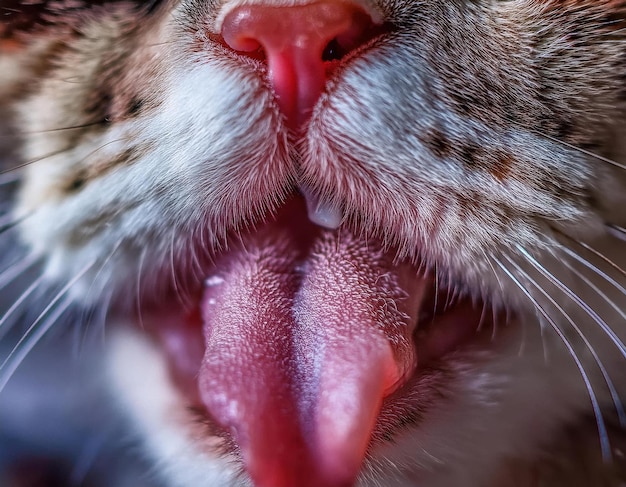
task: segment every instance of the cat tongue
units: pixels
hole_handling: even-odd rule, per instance
[[[412,371],[416,362],[412,335],[425,284],[409,266],[394,266],[391,257],[375,245],[369,244],[344,231],[321,233],[305,256],[286,230],[274,229],[264,235],[249,237],[242,243],[242,250],[229,252],[218,266],[218,273],[208,279],[202,306],[206,351],[200,371],[199,386],[202,399],[211,416],[231,433],[239,447],[245,467],[257,487],[346,487],[353,484],[360,469],[383,398],[395,390]]]

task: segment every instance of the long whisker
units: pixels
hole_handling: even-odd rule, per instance
[[[626,165],[587,150],[576,146],[542,132],[535,130],[530,129],[532,132],[540,136],[558,144],[562,145],[575,151],[586,155],[600,161],[607,163],[618,168],[626,170]]]
[[[146,256],[146,248],[143,248],[139,258],[137,274],[136,297],[136,302],[138,319],[139,323],[141,329],[144,329],[144,325],[142,309],[141,301],[142,299],[141,287],[142,283],[141,280],[142,276],[143,268]]]
[[[202,266],[198,258],[197,245],[191,245],[190,248],[191,259],[192,259],[191,269],[197,281],[201,281],[203,276],[202,275]],[[197,236],[197,228],[193,230],[192,229],[193,235],[192,241],[196,242]]]
[[[491,261],[491,259],[487,252],[483,251],[483,255],[486,261],[490,267],[500,289],[501,295],[504,296],[505,294],[504,286],[502,282]],[[525,345],[527,332],[525,323],[522,326],[522,333],[523,335],[518,354],[522,356],[525,350]],[[491,308],[492,310],[492,321],[495,329],[498,319],[496,307],[492,304]],[[543,329],[542,332],[542,344],[544,355],[544,359],[547,364],[547,360],[548,362],[547,349],[545,343],[543,339]],[[506,321],[509,321],[508,315]],[[482,321],[482,315],[481,318]],[[480,324],[479,327],[480,330]]]
[[[566,311],[556,301],[548,292],[544,289],[527,273],[509,257],[504,255],[508,262],[526,279],[533,284],[536,289],[560,312],[577,334],[583,341],[585,345],[591,353],[593,358],[600,370],[605,382],[609,389],[619,420],[621,426],[626,425],[626,415],[618,393],[605,367],[595,349],[580,328]]]
[[[98,327],[101,331],[101,336],[103,344],[106,337],[106,323],[111,302],[112,302],[114,294],[114,290],[112,287],[102,300],[101,302],[100,311],[97,319]]]
[[[626,295],[626,288],[623,286],[612,277],[594,265],[586,259],[572,251],[570,249],[564,248],[563,251],[564,251],[573,258],[586,267],[602,278],[613,286],[623,294]],[[621,313],[624,318],[626,318],[625,314]],[[615,266],[617,269],[621,270],[619,267]]]
[[[89,302],[95,284],[100,276],[107,265],[111,260],[116,252],[119,248],[123,240],[124,239],[120,238],[113,247],[112,251],[109,254],[104,260],[98,270],[95,274],[90,285],[85,294],[85,302]],[[86,337],[89,331],[89,327],[93,316],[93,310],[88,315],[86,311],[83,311],[81,314],[80,324],[84,323],[83,337],[82,338],[81,343],[84,343]]]
[[[4,170],[0,171],[0,175],[11,173],[30,165],[69,151],[75,147],[66,147],[66,148],[55,151],[48,154],[16,165]],[[104,143],[95,149],[82,158],[86,159],[93,155],[104,148],[112,144],[125,140],[124,138],[116,138],[118,139],[111,140]]]
[[[182,301],[182,295],[178,285],[175,262],[174,250],[175,246],[174,242],[175,236],[173,232],[171,236],[169,255],[169,261],[172,281],[174,289],[178,297]]]
[[[566,234],[556,229],[552,230],[559,234],[590,252],[594,255],[602,260],[614,269],[621,274],[626,277],[626,270],[623,269],[603,254],[589,245],[582,241],[577,240]],[[578,259],[577,254],[573,253],[572,256]],[[563,249],[569,251],[569,249],[565,248]]]
[[[46,320],[43,326],[38,327],[39,323],[48,315],[48,313],[68,292],[95,264],[95,260],[90,262],[79,272],[63,287],[43,310],[26,331],[14,347],[0,366],[0,392],[2,390],[14,372],[21,363],[27,354],[50,328],[54,324],[54,320]],[[67,308],[71,303],[71,298],[66,298],[63,303],[58,309]]]
[[[40,315],[28,331],[11,352],[5,361],[0,366],[0,392],[2,391],[17,369],[43,336],[47,333],[60,317],[72,304],[72,298],[66,297],[59,306],[55,308],[52,314],[48,315],[47,314],[51,307],[46,308],[45,312]],[[40,326],[36,327],[44,317],[46,318]]]
[[[19,297],[8,309],[0,319],[0,340],[7,332],[9,328],[5,326],[8,320],[23,303],[41,284],[44,278],[42,273],[38,278],[33,281],[30,285]]]
[[[4,175],[12,173],[30,165],[44,160],[64,153],[71,149],[71,146],[66,148],[60,149],[47,154],[16,165],[13,165],[10,167],[1,171],[0,170],[0,175]]]
[[[185,307],[189,307],[189,300],[186,296],[185,290],[183,287],[183,283],[179,282],[177,275],[175,261],[176,263],[175,252],[175,236],[176,235],[172,234],[172,238],[170,244],[170,250],[169,254],[171,274],[172,282],[177,298],[181,304]]]
[[[604,461],[608,462],[612,459],[611,451],[611,447],[605,422],[601,410],[600,406],[590,380],[579,358],[570,342],[551,317],[532,295],[503,263],[494,258],[496,263],[511,280],[533,304],[538,312],[540,313],[563,342],[575,363],[584,382],[590,399],[598,430],[599,438],[601,446],[602,457]]]
[[[437,315],[438,299],[440,287],[438,267],[435,264],[434,269],[434,289],[433,312],[433,316],[432,321],[434,324],[435,318]]]
[[[610,338],[625,359],[626,357],[626,346],[605,321],[589,305],[570,289],[566,286],[540,264],[536,260],[535,258],[522,247],[517,245],[518,250],[523,254],[531,265],[545,277],[548,279],[576,303],[582,309],[593,319]]]
[[[4,288],[20,275],[40,260],[40,257],[35,254],[30,254],[18,262],[13,264],[3,271],[0,275],[0,290]]]
[[[0,134],[0,138],[13,138],[18,137],[24,135],[34,135],[67,131],[76,130],[101,125],[103,124],[103,120],[97,120],[99,121],[90,122],[83,124],[68,126],[58,127],[50,129],[41,130],[33,131],[20,131],[15,134]]]
[[[0,134],[0,139],[14,139],[26,135],[35,135],[68,131],[77,130],[87,128],[94,126],[102,125],[106,121],[102,120],[82,124],[70,126],[65,126],[48,129],[31,131],[19,131],[14,133],[8,134]]]
[[[582,274],[570,264],[563,260],[563,264],[572,272],[578,277],[582,280],[592,289],[611,307],[626,321],[626,314],[601,290],[592,282],[588,278]]]

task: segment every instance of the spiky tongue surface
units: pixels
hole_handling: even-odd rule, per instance
[[[410,266],[394,266],[391,255],[343,230],[318,234],[306,251],[286,229],[275,228],[244,240],[240,249],[228,252],[217,268],[217,273],[209,279],[202,305],[206,351],[198,378],[201,398],[212,417],[232,434],[240,449],[245,467],[257,487],[342,487],[352,485],[358,475],[383,398],[395,390],[414,369],[416,360],[412,336],[425,285]]]

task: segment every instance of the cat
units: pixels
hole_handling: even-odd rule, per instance
[[[155,480],[165,486],[344,487],[618,486],[625,482],[626,295],[626,0],[3,0],[0,9],[0,108],[2,112],[4,240],[5,258],[0,377],[6,419],[21,413],[15,390],[37,391],[38,370],[65,370],[66,346],[104,330],[102,354],[90,348],[77,393],[60,402],[68,423],[78,414],[105,431],[111,425],[89,406],[87,382],[108,398],[138,438]],[[105,485],[137,485],[113,462]],[[76,336],[58,341],[42,339],[70,323]],[[40,400],[54,402],[56,394],[45,389]],[[28,368],[32,382],[19,379]]]

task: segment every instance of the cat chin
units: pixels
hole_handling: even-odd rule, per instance
[[[416,485],[431,487],[502,485],[495,481],[504,463],[511,461],[531,464],[543,447],[548,446],[561,431],[562,425],[572,423],[586,409],[587,392],[570,357],[541,336],[539,327],[510,326],[499,331],[490,347],[471,346],[452,352],[431,372],[425,372],[408,401],[419,401],[428,396],[436,397],[420,413],[417,422],[396,431],[391,438],[373,440],[358,483],[360,487],[383,485],[390,487],[405,487]],[[171,379],[167,362],[162,351],[146,334],[138,331],[136,324],[124,324],[114,329],[107,361],[112,393],[123,411],[130,415],[139,435],[143,439],[159,474],[172,486],[223,486],[242,487],[252,485],[243,470],[240,461],[222,438],[213,435],[208,421],[197,414]],[[543,347],[549,347],[550,354],[548,362]]]

